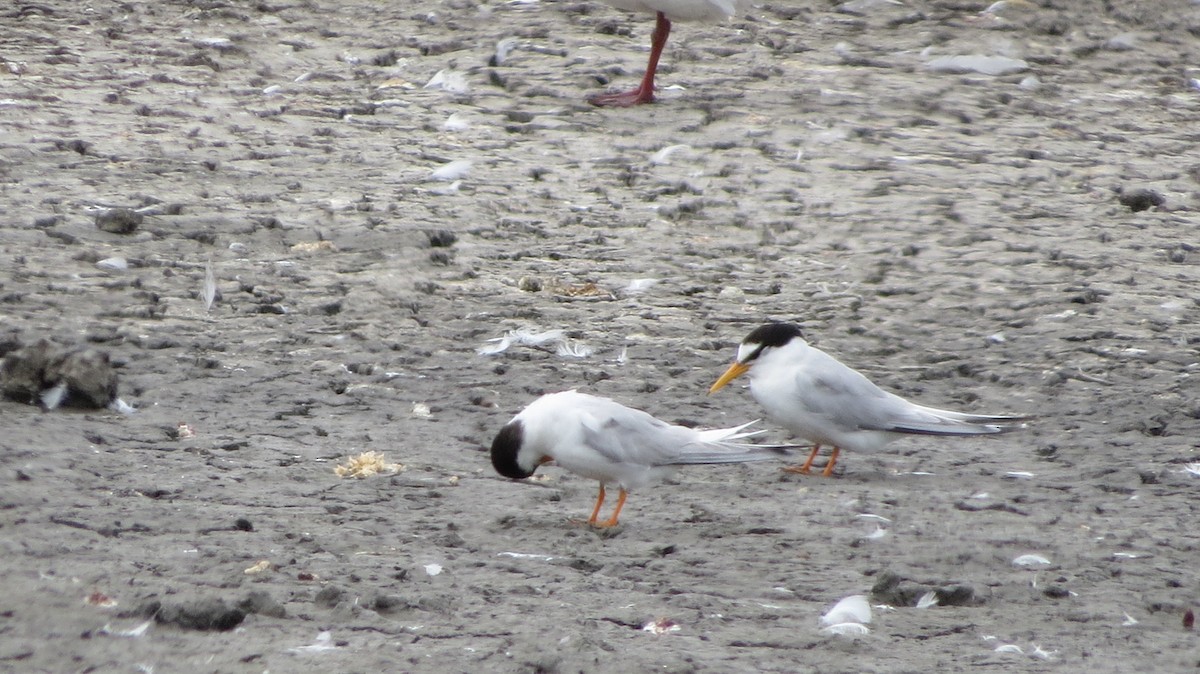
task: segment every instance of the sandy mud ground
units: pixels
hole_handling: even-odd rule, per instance
[[[634,85],[643,68],[652,21],[591,2],[167,1],[148,3],[19,1],[0,6],[0,342],[6,355],[43,340],[108,356],[131,414],[0,402],[0,670],[16,672],[726,672],[1195,671],[1200,635],[1183,627],[1185,611],[1199,607],[1200,287],[1200,6],[1181,0],[1036,0],[987,12],[988,1],[765,2],[719,26],[678,25],[664,55],[659,104],[632,110],[595,110],[586,95]],[[903,396],[965,411],[1039,415],[1027,432],[980,440],[904,440],[877,454],[845,454],[833,479],[782,474],[777,464],[687,468],[662,487],[633,493],[618,530],[597,533],[566,521],[588,514],[596,484],[552,468],[530,484],[500,479],[485,452],[499,426],[541,393],[579,387],[683,424],[732,425],[761,415],[743,387],[705,395],[745,334],[768,319],[799,321],[814,342]],[[873,591],[874,620],[865,636],[824,635],[818,617],[840,598]],[[477,351],[516,329],[567,331],[576,355],[526,345],[485,356]],[[365,451],[381,451],[404,471],[361,479],[337,477],[334,466]],[[926,590],[941,590],[939,606],[914,607]],[[219,295],[206,311],[206,267]]]

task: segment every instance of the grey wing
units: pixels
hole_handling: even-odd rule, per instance
[[[897,433],[938,435],[967,435],[1003,432],[1018,429],[1025,418],[966,414],[918,405],[881,389],[860,373],[827,356],[821,362],[815,363],[799,376],[798,386],[803,405],[812,413],[823,416],[842,430],[883,431]]]
[[[902,399],[881,389],[860,373],[822,352],[816,352],[813,362],[801,369],[797,377],[797,394],[804,409],[814,415],[823,417],[842,432],[864,430],[893,431],[898,420],[906,416],[906,411],[914,406]]]
[[[678,459],[682,447],[692,440],[690,429],[672,425],[643,412],[612,403],[589,411],[581,423],[583,443],[612,462],[656,466],[672,464]]]

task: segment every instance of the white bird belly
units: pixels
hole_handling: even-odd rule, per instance
[[[663,479],[673,472],[673,468],[664,466],[654,467],[638,464],[612,462],[599,455],[584,456],[581,452],[579,456],[559,457],[555,461],[560,467],[583,477],[593,479],[605,484],[615,484],[627,490],[636,489]]]
[[[629,11],[647,13],[663,12],[671,21],[718,21],[733,15],[740,7],[745,5],[745,0],[605,0],[610,6]]]
[[[796,435],[816,444],[827,445],[855,451],[874,451],[882,448],[897,436],[889,432],[848,427],[840,424],[828,415],[815,412],[804,405],[803,399],[791,385],[793,380],[785,377],[762,377],[754,379],[750,392],[772,421],[786,428]]]

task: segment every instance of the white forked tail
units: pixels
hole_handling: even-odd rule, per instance
[[[765,429],[761,429],[752,431],[745,431],[743,430],[761,421],[757,419],[738,426],[729,428],[704,430],[698,431],[700,436],[700,441],[704,443],[728,443],[745,438],[754,437],[766,433]]]
[[[746,431],[746,429],[760,420],[755,420],[736,427],[698,431],[698,441],[684,448],[675,464],[717,464],[750,462],[777,459],[788,456],[790,450],[798,445],[760,445],[740,440],[761,435],[765,430]]]

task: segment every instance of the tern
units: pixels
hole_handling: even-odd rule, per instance
[[[815,444],[803,466],[784,469],[807,475],[822,445],[832,446],[832,453],[822,473],[826,477],[830,476],[841,449],[856,451],[875,451],[903,435],[964,436],[999,434],[1024,428],[1029,417],[969,414],[919,405],[881,389],[860,373],[806,342],[799,327],[789,323],[770,323],[753,330],[739,345],[735,360],[710,388],[709,393],[714,393],[742,374],[749,372],[751,393],[770,419]]]
[[[587,524],[600,528],[615,527],[629,491],[662,479],[680,465],[737,463],[775,459],[788,454],[787,447],[751,444],[742,441],[763,431],[745,431],[753,422],[730,428],[702,430],[667,423],[645,412],[630,408],[608,399],[573,391],[546,394],[531,403],[500,430],[490,447],[493,467],[502,476],[514,479],[528,478],[542,465],[552,462],[569,471],[600,482],[598,497]],[[606,485],[616,484],[620,490],[616,505],[610,517],[602,521],[598,517],[606,496]]]

